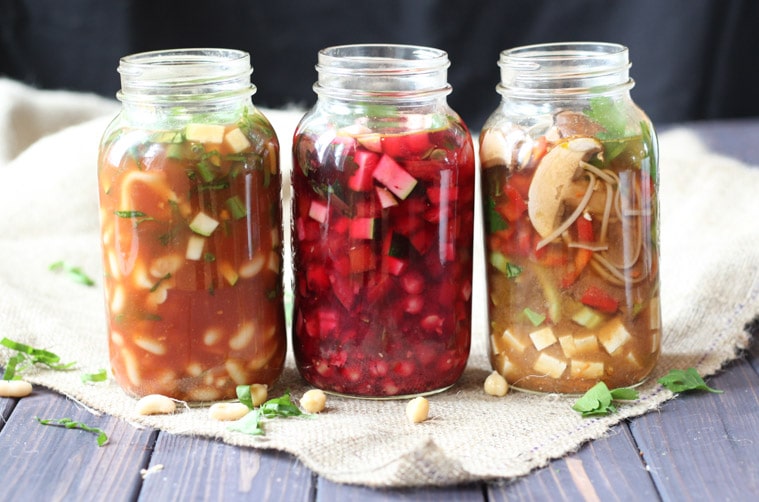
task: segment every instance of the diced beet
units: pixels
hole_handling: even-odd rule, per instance
[[[377,273],[371,275],[366,285],[366,300],[369,305],[373,305],[386,297],[393,288],[393,282],[388,275]]]
[[[444,188],[437,186],[431,186],[427,188],[427,195],[430,201],[434,204],[442,204],[440,203],[446,204],[458,200],[458,186],[451,186]]]
[[[317,221],[322,224],[326,222],[329,211],[328,206],[322,202],[316,200],[312,200],[310,204],[309,211],[309,216],[313,219]]]
[[[360,273],[375,269],[376,265],[376,261],[375,256],[370,246],[365,244],[362,244],[355,246],[348,250],[348,254],[350,263],[350,270],[352,274]]]
[[[329,277],[325,270],[322,266],[315,265],[307,267],[306,274],[308,289],[312,291],[319,292],[327,290],[330,285]]]
[[[387,155],[383,155],[380,159],[376,167],[373,172],[373,177],[381,183],[402,200],[407,198],[417,184],[417,180],[406,171],[392,158]]]
[[[408,265],[408,260],[404,259],[397,258],[392,256],[385,255],[383,256],[382,267],[383,270],[387,271],[387,273],[392,275],[397,276],[401,275],[406,269]]]
[[[360,218],[355,218],[350,221],[349,236],[354,239],[373,239],[375,228],[375,218],[368,218],[362,217]]]
[[[330,275],[329,277],[332,287],[332,291],[346,310],[351,311],[356,295],[357,284],[348,277],[343,277],[336,275]]]
[[[414,233],[408,238],[412,245],[419,253],[423,255],[427,253],[434,242],[432,232],[425,226],[423,226]]]
[[[380,155],[361,149],[357,149],[354,155],[354,160],[358,167],[348,180],[348,187],[352,190],[359,192],[371,190],[374,186],[372,174],[378,163]]]
[[[320,226],[318,222],[310,219],[306,220],[302,218],[298,218],[296,221],[296,231],[299,241],[316,241],[320,239],[321,233]]]
[[[406,159],[402,164],[408,173],[419,180],[431,181],[435,181],[439,179],[441,170],[444,168],[444,164],[431,160]]]

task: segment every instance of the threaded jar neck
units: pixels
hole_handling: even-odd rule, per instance
[[[496,90],[502,95],[523,98],[543,99],[548,95],[564,95],[568,96],[581,94],[617,92],[631,89],[635,83],[629,76],[630,61],[627,48],[618,44],[595,42],[574,42],[570,43],[552,43],[527,46],[501,51],[498,63],[501,80]]]
[[[121,58],[118,70],[121,75],[121,88],[116,97],[124,103],[166,105],[177,106],[222,101],[237,100],[248,97],[255,93],[256,87],[249,82],[252,71],[249,54],[238,50],[206,48],[155,51],[135,54]]]
[[[392,101],[415,100],[430,97],[445,96],[451,92],[451,87],[447,81],[447,69],[450,65],[447,53],[442,50],[418,46],[402,45],[366,44],[338,46],[323,49],[319,53],[316,68],[319,78],[313,89],[317,94],[344,100],[357,101]]]

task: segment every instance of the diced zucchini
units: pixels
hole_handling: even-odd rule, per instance
[[[593,329],[600,325],[604,320],[604,316],[588,306],[583,306],[578,312],[573,315],[572,320],[576,323],[589,329]]]
[[[202,212],[197,213],[189,225],[192,230],[196,233],[205,236],[210,236],[220,223],[218,221],[201,211]]]
[[[205,238],[197,235],[193,235],[189,237],[186,251],[185,255],[186,259],[196,261],[200,260],[202,256],[203,250],[205,243]]]
[[[191,123],[186,126],[185,133],[187,140],[203,143],[215,143],[219,144],[223,141],[225,128],[221,125]]]

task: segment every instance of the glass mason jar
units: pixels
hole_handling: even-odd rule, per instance
[[[659,356],[661,335],[659,274],[657,141],[650,119],[631,101],[628,50],[620,45],[601,43],[562,43],[522,47],[501,52],[499,62],[501,103],[482,128],[480,146],[491,363],[515,388],[545,392],[580,393],[602,380],[611,388],[636,385],[650,374]]]
[[[281,184],[278,140],[269,122],[252,104],[251,68],[247,52],[218,49],[182,49],[129,55],[120,60],[122,111],[106,129],[100,145],[98,174],[106,305],[111,366],[115,379],[127,393],[136,396],[158,393],[182,400],[201,402],[235,398],[237,384],[274,383],[283,369],[286,347],[282,278]]]
[[[470,347],[473,219],[475,171],[472,137],[459,116],[448,106],[447,53],[436,49],[395,45],[356,45],[327,48],[318,53],[317,103],[302,119],[294,134],[293,205],[294,310],[293,321],[293,349],[300,374],[312,385],[339,394],[380,398],[425,394],[447,389],[459,378],[466,364]]]

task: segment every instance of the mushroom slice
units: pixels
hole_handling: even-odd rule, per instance
[[[588,160],[593,155],[602,151],[603,147],[599,141],[590,137],[579,137],[558,144],[543,157],[536,170],[528,191],[528,214],[535,230],[544,238],[556,228],[557,220],[561,212],[567,190],[576,174],[581,167],[579,162]]]
[[[528,161],[532,152],[533,142],[527,133],[521,128],[514,127],[507,131],[498,128],[486,129],[481,136],[480,153],[481,164],[483,168],[490,168],[496,166],[505,166],[511,169],[520,167]]]
[[[600,133],[606,131],[603,127],[583,113],[569,110],[565,110],[556,114],[554,118],[554,123],[563,137],[588,137],[595,136]]]

